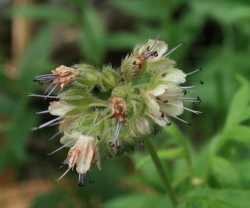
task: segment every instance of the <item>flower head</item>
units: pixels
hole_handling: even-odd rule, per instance
[[[105,66],[99,71],[93,66],[86,64],[75,65],[71,67],[61,66],[52,71],[51,74],[37,76],[36,80],[49,84],[45,96],[38,95],[38,97],[55,98],[58,100],[51,102],[47,110],[38,113],[48,113],[58,117],[41,125],[35,129],[39,129],[52,126],[59,124],[59,134],[62,135],[60,142],[63,145],[52,153],[54,153],[64,148],[69,148],[68,156],[65,162],[68,168],[61,178],[72,169],[75,169],[79,176],[79,183],[83,184],[87,175],[94,164],[100,167],[100,155],[118,153],[119,147],[124,146],[128,143],[132,144],[137,143],[142,140],[144,136],[149,135],[159,129],[157,125],[162,127],[168,125],[174,119],[188,123],[180,117],[185,110],[197,114],[201,113],[185,106],[185,102],[200,102],[199,98],[191,97],[186,97],[186,91],[194,86],[183,86],[188,76],[196,71],[187,74],[176,67],[176,62],[168,57],[178,46],[174,49],[168,50],[168,46],[165,42],[158,40],[148,40],[145,44],[137,45],[132,52],[122,61],[121,66],[118,70],[113,69],[112,66]],[[57,96],[48,96],[53,92]]]

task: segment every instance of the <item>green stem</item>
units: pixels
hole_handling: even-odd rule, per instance
[[[160,177],[165,186],[171,200],[174,207],[176,206],[177,202],[177,198],[174,190],[166,173],[165,172],[164,168],[160,160],[154,147],[149,138],[145,138],[145,144],[148,150],[156,168]]]

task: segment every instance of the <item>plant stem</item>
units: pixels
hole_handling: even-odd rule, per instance
[[[156,168],[160,177],[161,177],[162,181],[164,184],[171,200],[174,207],[176,206],[177,202],[177,198],[174,190],[166,173],[165,172],[164,168],[160,160],[154,147],[149,138],[145,138],[145,144],[148,150]]]

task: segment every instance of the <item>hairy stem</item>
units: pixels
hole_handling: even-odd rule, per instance
[[[146,138],[145,140],[145,144],[148,150],[156,168],[161,179],[164,184],[165,187],[174,207],[176,206],[177,202],[177,198],[174,190],[172,186],[171,185],[170,181],[159,158],[155,149],[149,138]]]

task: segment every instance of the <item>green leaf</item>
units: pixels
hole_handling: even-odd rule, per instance
[[[249,208],[250,206],[250,201],[249,199],[250,191],[246,190],[237,190],[225,189],[219,190],[207,188],[199,188],[194,190],[187,194],[186,198],[183,201],[178,207],[179,208]]]
[[[245,115],[247,111],[249,108],[249,101],[250,97],[249,90],[249,85],[247,81],[246,80],[242,80],[244,78],[241,78],[241,88],[238,91],[234,96],[230,107],[226,122],[225,129],[229,129],[235,125],[241,122],[245,119]]]
[[[163,193],[165,192],[165,188],[159,175],[152,160],[147,160],[147,162],[141,162],[144,164],[140,165],[141,160],[144,160],[140,158],[145,158],[138,154],[133,157],[135,165],[137,168],[139,181],[140,179],[143,183],[148,185],[158,191]]]
[[[242,185],[244,188],[248,188],[249,190],[250,186],[250,163],[249,159],[241,159],[240,161],[236,161],[234,164],[235,167],[238,171],[239,172],[242,183]]]
[[[221,185],[225,187],[226,186],[239,186],[241,183],[240,179],[239,174],[235,168],[232,163],[224,158],[218,156],[214,156],[212,160],[212,174]]]
[[[163,207],[170,208],[172,207],[171,203],[168,198],[164,195],[147,194],[143,194],[135,193],[134,194],[122,196],[107,202],[106,204],[105,202],[104,208],[126,208],[130,207],[137,208],[153,208],[151,207],[157,208],[161,208]]]
[[[83,51],[86,58],[90,61],[95,64],[101,64],[103,61],[106,51],[106,46],[105,42],[106,36],[106,32],[105,23],[94,8],[90,7],[89,7],[85,10],[83,24],[84,24],[82,28],[82,33],[80,45]]]
[[[72,12],[68,9],[67,10],[62,7],[58,7],[47,5],[33,6],[35,5],[25,5],[27,6],[22,6],[14,7],[11,12],[12,15],[15,16],[29,18],[33,20],[42,20],[50,22],[58,22],[66,24],[71,24],[76,22],[77,20],[77,16]]]
[[[245,126],[241,125],[240,126],[236,126],[229,130],[227,136],[230,139],[241,143],[246,145],[250,145],[250,127]]]

